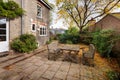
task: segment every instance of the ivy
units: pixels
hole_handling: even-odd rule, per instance
[[[22,16],[24,14],[24,10],[21,8],[20,7],[17,3],[11,0],[8,0],[8,2],[3,2],[3,0],[0,0],[0,17],[5,17],[11,19],[12,19]]]

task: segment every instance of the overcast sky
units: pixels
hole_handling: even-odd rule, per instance
[[[64,23],[63,25],[63,20],[61,19],[58,20],[57,9],[55,8],[54,12],[52,14],[52,20],[53,18],[52,22],[53,21],[51,25],[51,27],[56,28],[62,28],[67,29],[67,27],[65,27]],[[48,0],[50,3],[55,4],[55,0]]]

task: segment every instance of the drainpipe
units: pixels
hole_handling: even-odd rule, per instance
[[[23,18],[23,14],[21,17],[21,36],[23,33],[23,28],[24,24],[22,23],[24,23]],[[23,8],[23,0],[21,0],[21,8]]]

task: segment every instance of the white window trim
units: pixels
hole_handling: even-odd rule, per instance
[[[36,32],[36,24],[35,23],[32,23],[31,26],[31,30],[32,32]],[[33,30],[33,24],[35,25],[35,30]]]
[[[38,6],[41,7],[41,16],[38,16],[38,13],[37,16],[38,18],[42,18],[42,6],[38,5],[37,6],[37,13],[38,11]]]
[[[39,29],[39,36],[47,36],[47,28],[45,27],[47,26],[40,26]],[[46,30],[43,31],[42,29],[42,34],[43,32],[46,33],[41,35],[40,32],[40,28],[44,29],[42,28],[46,29]]]

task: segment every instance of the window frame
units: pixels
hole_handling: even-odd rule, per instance
[[[47,27],[45,26],[40,26],[39,29],[39,36],[47,36]],[[42,33],[42,34],[41,35],[41,33]]]
[[[37,16],[38,18],[42,18],[42,6],[40,5],[39,4],[37,5]],[[38,6],[41,9],[41,12],[38,10]],[[38,15],[38,11],[40,12]],[[40,15],[39,14],[40,14]]]

